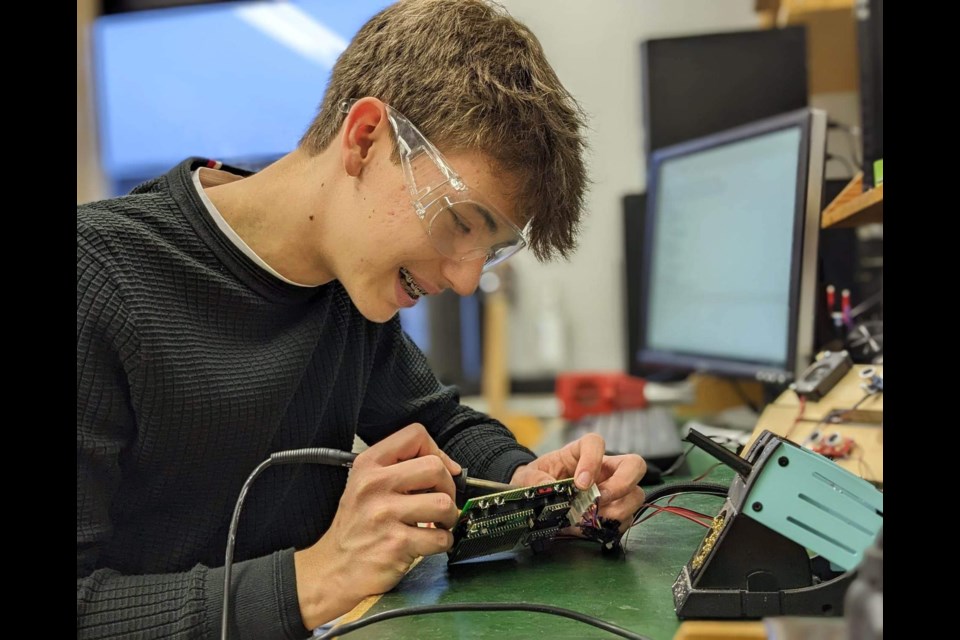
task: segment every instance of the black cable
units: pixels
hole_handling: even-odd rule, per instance
[[[353,454],[335,449],[319,448],[307,448],[272,453],[269,458],[260,463],[249,476],[243,485],[236,503],[228,532],[224,569],[224,590],[221,623],[221,640],[228,640],[228,629],[232,565],[237,528],[243,503],[253,481],[267,468],[275,464],[293,464],[306,463],[348,467],[352,466]]]
[[[709,495],[720,497],[727,497],[730,488],[720,483],[698,482],[680,482],[656,489],[645,494],[644,504],[634,514],[631,524],[624,533],[623,537],[627,538],[633,529],[640,521],[640,516],[656,502],[668,496],[686,493]],[[626,552],[627,543],[621,542],[619,546]]]
[[[648,492],[645,496],[645,505],[653,504],[655,502],[668,496],[686,493],[693,493],[726,497],[729,491],[729,487],[719,483],[699,482],[683,482],[673,484]],[[639,518],[649,507],[647,506],[641,506],[635,513],[633,519],[635,525]]]
[[[694,445],[690,445],[668,468],[661,473],[661,477],[666,477],[671,475],[678,470],[694,447]]]
[[[847,412],[851,412],[857,410],[862,403],[872,396],[883,392],[881,391],[877,391],[875,392],[866,392],[864,396],[853,405]]]
[[[664,497],[686,493],[727,496],[729,490],[728,486],[720,483],[708,482],[680,482],[661,487],[645,494],[645,502],[654,502]]]
[[[228,635],[229,606],[231,586],[231,575],[237,526],[243,502],[253,481],[268,467],[273,464],[273,460],[268,458],[259,464],[249,476],[242,487],[234,510],[229,529],[224,569],[224,588],[221,623],[222,624],[221,635],[221,640],[227,640]]]
[[[522,611],[549,614],[569,618],[599,628],[617,636],[633,640],[651,640],[646,636],[640,635],[592,616],[550,605],[531,603],[514,603],[481,602],[477,603],[444,604],[406,607],[383,612],[350,623],[335,627],[314,640],[324,640],[342,636],[372,624],[399,617],[436,613],[474,611]]]

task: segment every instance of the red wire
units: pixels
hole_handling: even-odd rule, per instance
[[[799,403],[799,411],[792,424],[784,436],[785,439],[789,439],[790,436],[797,425],[801,420],[804,414],[805,410],[806,401],[806,397],[798,395]]]
[[[681,512],[687,513],[687,514],[701,519],[713,521],[713,516],[696,511],[685,507],[678,507],[671,507],[671,509]]]
[[[687,519],[706,528],[710,528],[710,525],[686,513],[687,510],[675,507],[661,507],[654,504],[650,504],[646,507],[656,510],[651,514],[646,516],[635,523],[631,528],[662,512],[668,512]]]

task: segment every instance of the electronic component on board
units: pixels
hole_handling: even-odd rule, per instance
[[[448,554],[448,562],[454,563],[473,558],[526,547],[538,548],[550,542],[560,530],[579,521],[579,513],[575,522],[571,522],[568,516],[580,493],[572,478],[536,486],[516,489],[467,500],[453,530],[454,544]]]

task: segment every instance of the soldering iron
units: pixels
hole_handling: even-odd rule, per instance
[[[274,464],[309,463],[351,468],[358,454],[341,450],[329,448],[305,448],[274,453],[270,457]],[[492,493],[506,491],[517,488],[508,484],[481,479],[468,476],[467,469],[463,468],[461,473],[453,476],[454,483],[458,494],[466,495],[469,489],[485,493]]]
[[[224,566],[224,593],[221,620],[221,640],[227,640],[229,620],[232,566],[236,536],[236,532],[243,503],[253,481],[269,466],[288,464],[318,464],[351,468],[358,454],[331,448],[304,448],[273,453],[253,470],[241,489],[229,527]],[[466,468],[462,468],[461,473],[452,476],[455,484],[458,504],[468,496],[468,489],[476,490],[480,495],[516,489],[512,485],[475,478],[468,477]]]

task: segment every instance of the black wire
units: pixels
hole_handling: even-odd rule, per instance
[[[646,636],[640,635],[592,616],[550,605],[531,603],[478,602],[474,603],[444,604],[407,607],[383,612],[350,623],[335,627],[314,640],[322,640],[342,636],[372,624],[399,617],[436,613],[474,611],[522,611],[549,614],[569,618],[599,628],[617,636],[633,640],[651,640]]]
[[[253,482],[265,469],[273,464],[273,459],[269,458],[259,464],[249,476],[242,487],[236,504],[229,528],[224,569],[224,593],[223,598],[221,640],[227,640],[228,634],[229,609],[231,586],[231,575],[237,526],[243,502]]]
[[[237,528],[243,503],[253,482],[265,469],[274,464],[318,464],[347,467],[351,466],[355,455],[349,452],[326,448],[305,448],[275,452],[258,465],[248,477],[242,487],[235,506],[228,532],[224,569],[224,590],[221,623],[221,640],[228,640],[228,630],[232,566]]]
[[[695,445],[690,445],[668,468],[661,473],[661,477],[666,477],[671,475],[679,469],[689,454],[695,447]]]
[[[872,396],[882,393],[882,391],[871,392],[867,391],[853,406],[847,409],[837,410],[830,412],[814,425],[814,432],[821,424],[840,424],[846,421],[846,416],[859,408],[862,403]]]
[[[645,494],[644,504],[634,514],[632,522],[624,534],[624,539],[628,537],[630,533],[640,520],[640,516],[656,502],[668,496],[686,493],[710,495],[721,497],[727,497],[730,488],[720,483],[698,482],[682,482],[665,486]],[[620,546],[626,554],[626,541],[620,543]]]
[[[846,411],[850,412],[855,411],[865,401],[870,397],[879,393],[882,393],[882,390],[877,392],[866,392],[864,396],[859,400],[857,402],[852,408]]]
[[[653,504],[655,502],[668,496],[689,493],[712,495],[722,497],[726,497],[729,491],[729,487],[719,483],[701,482],[683,482],[673,484],[648,492],[645,496],[645,505]],[[633,519],[635,525],[639,518],[650,507],[646,506],[642,506],[635,513]]]

